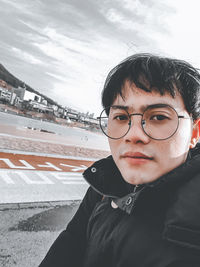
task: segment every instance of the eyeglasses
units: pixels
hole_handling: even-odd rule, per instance
[[[179,126],[179,119],[192,119],[189,117],[187,118],[183,116],[178,115],[175,109],[168,105],[164,104],[155,104],[147,107],[143,113],[137,113],[129,114],[125,107],[117,106],[114,105],[106,108],[101,112],[100,117],[98,117],[101,129],[106,136],[112,139],[119,139],[125,136],[129,131],[131,127],[132,122],[131,121],[131,116],[141,116],[141,126],[145,134],[151,138],[157,140],[165,140],[173,136],[176,132]]]

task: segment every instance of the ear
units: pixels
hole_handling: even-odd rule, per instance
[[[198,119],[194,122],[192,133],[190,145],[190,148],[194,148],[198,142],[200,137],[200,118]]]

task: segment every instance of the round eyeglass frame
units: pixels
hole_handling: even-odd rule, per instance
[[[110,111],[110,108],[115,107],[114,105],[104,108],[100,114],[100,116],[96,118],[99,120],[100,127],[102,131],[107,137],[111,139],[116,140],[123,138],[129,131],[131,128],[131,116],[139,115],[142,116],[141,121],[141,126],[143,130],[144,133],[149,137],[154,140],[161,141],[166,140],[170,138],[177,132],[179,125],[179,120],[180,118],[187,119],[191,119],[191,117],[187,118],[182,115],[178,115],[177,111],[172,107],[170,105],[162,104],[157,104],[149,106],[142,112],[144,113],[133,113],[129,114],[129,112],[125,109],[123,109],[127,114],[129,118],[129,120],[128,125],[129,125],[128,129],[124,135],[120,137],[111,137],[103,130],[103,126],[101,124],[101,119],[106,117],[101,117],[104,111],[105,113],[107,109]],[[177,116],[177,126],[175,130],[169,137],[160,139],[154,138],[147,134],[143,126],[145,121],[143,118],[145,112],[149,109],[154,107],[159,107],[157,108],[164,107],[168,107],[172,109],[175,113]],[[107,116],[106,118],[108,118]],[[108,115],[109,117],[109,114]]]

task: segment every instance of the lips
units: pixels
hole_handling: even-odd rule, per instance
[[[140,152],[127,152],[121,155],[123,156],[120,157],[124,158],[127,158],[140,159],[152,160],[154,158]]]

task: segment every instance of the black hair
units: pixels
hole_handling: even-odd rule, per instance
[[[129,81],[134,84],[139,88],[147,92],[156,91],[163,95],[168,92],[174,99],[177,89],[182,97],[187,111],[190,115],[191,113],[194,120],[200,117],[200,74],[197,68],[194,67],[185,61],[165,57],[161,57],[150,54],[142,53],[133,55],[127,58],[110,71],[106,79],[102,93],[102,104],[104,108],[111,106],[118,95],[123,96],[123,88],[125,81]]]

